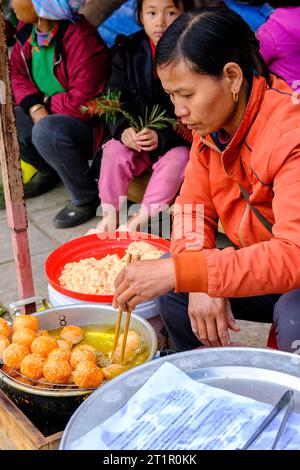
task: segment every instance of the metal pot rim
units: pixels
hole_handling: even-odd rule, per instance
[[[4,374],[0,368],[0,382],[2,381],[8,385],[18,390],[35,395],[60,398],[80,396],[90,394],[99,388],[91,389],[62,390],[56,390],[58,391],[43,389],[36,390],[34,386],[26,385],[15,381]],[[68,305],[56,307],[37,312],[31,315],[41,317],[47,313],[51,313],[69,310],[90,309],[94,309],[102,311],[104,310],[117,313],[117,310],[108,305],[100,305],[96,303],[83,304]],[[157,350],[158,343],[155,331],[151,324],[143,318],[133,313],[132,313],[130,318],[134,319],[145,326],[150,331],[152,339],[152,344],[148,345],[150,346],[149,356],[144,363],[150,362],[153,358]],[[105,383],[99,386],[105,386]]]

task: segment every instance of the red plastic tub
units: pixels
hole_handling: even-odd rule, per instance
[[[50,254],[47,259],[45,265],[46,276],[50,285],[59,292],[69,297],[89,302],[111,303],[113,299],[113,295],[106,295],[84,294],[69,290],[61,286],[59,282],[59,278],[65,265],[70,262],[75,262],[85,258],[94,257],[99,260],[109,254],[117,254],[121,257],[123,257],[128,246],[134,241],[144,241],[165,252],[170,251],[170,242],[167,240],[154,235],[138,232],[108,232],[101,234],[93,234],[75,239],[62,245]]]

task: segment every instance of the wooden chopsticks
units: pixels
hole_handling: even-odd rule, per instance
[[[125,323],[124,327],[123,336],[121,350],[121,356],[120,361],[123,366],[124,364],[124,357],[127,339],[128,334],[129,326],[131,315],[131,310],[128,310],[127,308],[126,313]]]
[[[131,315],[131,310],[127,309],[126,312],[125,324],[124,326],[122,343],[121,350],[121,354],[120,361],[123,365],[126,345],[129,327]],[[113,345],[111,354],[111,358],[112,360],[115,353],[115,352],[119,335],[122,316],[122,312],[121,308],[119,308],[117,318],[115,331]],[[129,254],[127,262],[127,265],[131,263],[132,261],[132,256],[133,255]],[[135,261],[139,261],[140,259],[140,255],[137,255],[134,260]]]
[[[114,337],[113,345],[111,353],[111,358],[112,360],[116,349],[117,342],[119,337],[120,328],[122,316],[122,309],[120,308],[119,307],[117,317],[115,330]],[[132,255],[130,254],[129,253],[126,265],[130,264],[132,260]]]

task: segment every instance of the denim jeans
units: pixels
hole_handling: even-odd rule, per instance
[[[237,319],[260,322],[274,322],[276,333],[278,349],[289,352],[294,352],[300,347],[300,289],[296,289],[285,294],[280,295],[274,294],[261,296],[229,299],[233,315]],[[183,351],[192,349],[201,346],[201,343],[194,334],[192,330],[188,314],[188,294],[171,292],[154,300],[156,304],[160,314],[173,341],[177,351]]]
[[[33,165],[41,174],[54,177],[58,175],[71,194],[73,204],[78,205],[83,205],[96,200],[98,196],[98,190],[97,185],[93,177],[88,173],[89,167],[88,160],[92,158],[93,135],[93,131],[91,123],[87,122],[83,122],[78,119],[64,115],[50,115],[42,119],[34,124],[30,116],[24,112],[21,107],[15,107],[15,113],[17,130],[21,156],[24,161]]]

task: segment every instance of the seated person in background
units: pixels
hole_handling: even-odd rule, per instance
[[[295,88],[299,88],[300,74],[300,0],[270,0],[270,5],[276,8],[267,21],[261,26],[257,32],[257,37],[260,43],[260,51],[270,70],[285,80],[291,87],[295,81],[299,81]]]
[[[123,116],[117,116],[115,123],[110,125],[112,139],[104,144],[99,181],[99,193],[103,210],[103,218],[97,227],[97,231],[114,230],[118,225],[119,198],[127,195],[130,181],[152,167],[153,172],[142,201],[144,210],[138,211],[122,229],[137,230],[148,221],[148,216],[154,216],[174,200],[183,180],[185,168],[188,161],[191,135],[186,128],[181,135],[174,130],[171,124],[162,130],[145,128],[137,132]],[[169,117],[175,118],[173,105],[162,88],[153,64],[155,48],[160,38],[174,20],[192,5],[191,0],[137,0],[137,15],[144,29],[128,37],[124,36],[117,37],[116,52],[112,64],[112,73],[106,89],[111,91],[116,90],[121,91],[122,108],[132,115],[145,117],[146,109],[150,111],[155,104],[159,104]],[[104,205],[110,204],[111,209]]]
[[[17,23],[17,19],[11,6],[11,0],[3,0],[2,4],[3,8],[4,17],[5,23],[5,31],[7,44],[9,47],[13,45],[15,41],[14,35],[15,35]]]
[[[121,34],[129,35],[140,30],[142,26],[138,24],[135,17],[134,12],[136,0],[128,0],[116,10],[103,22],[102,22],[98,28],[99,33],[108,46],[109,47],[113,47],[117,36]]]
[[[33,165],[39,171],[24,188],[26,198],[36,197],[55,187],[61,179],[72,195],[72,203],[60,211],[52,221],[57,228],[65,228],[78,225],[95,216],[99,204],[97,186],[93,177],[88,173],[89,165],[88,160],[92,159],[94,136],[98,145],[102,142],[106,128],[101,124],[95,129],[88,115],[81,112],[79,108],[104,90],[109,74],[109,55],[106,47],[95,29],[83,18],[76,16],[76,12],[85,0],[77,1],[75,12],[72,8],[72,0],[13,0],[13,7],[19,20],[23,22],[17,31],[17,41],[11,53],[11,74],[13,91],[16,103],[15,114],[21,155],[24,161]]]
[[[230,344],[229,331],[239,331],[234,318],[275,323],[278,349],[293,352],[298,348],[300,329],[300,107],[293,104],[290,87],[282,80],[270,73],[259,52],[259,44],[253,32],[237,13],[229,9],[215,9],[209,8],[196,12],[185,13],[172,24],[157,46],[156,55],[157,72],[163,87],[171,96],[177,116],[194,131],[194,139],[184,181],[175,205],[171,251],[172,258],[137,262],[126,267],[116,278],[115,306],[131,310],[139,303],[155,297],[162,317],[178,351],[193,349],[203,344],[207,346],[225,346]],[[219,218],[222,223],[225,233],[235,246],[221,250],[216,248],[216,231]]]

